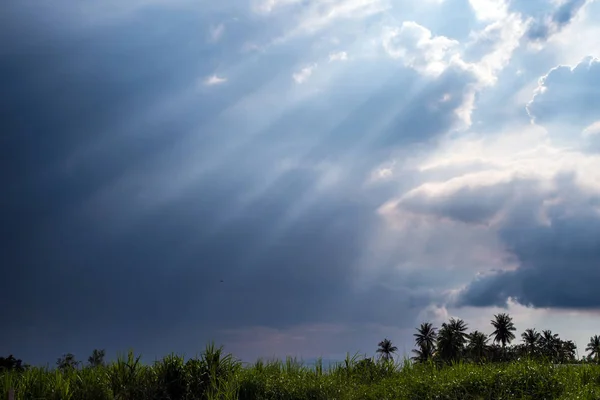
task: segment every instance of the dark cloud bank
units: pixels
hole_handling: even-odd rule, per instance
[[[464,202],[464,195],[481,205],[486,205],[484,216],[488,217],[503,206],[512,204],[510,212],[499,228],[499,234],[508,250],[512,253],[518,266],[516,270],[492,273],[485,275],[468,285],[459,299],[459,304],[481,306],[504,305],[509,297],[525,305],[537,307],[591,309],[600,307],[600,295],[596,283],[600,277],[600,195],[577,184],[577,175],[566,171],[555,178],[555,189],[550,193],[536,190],[537,183],[515,181],[482,193],[460,192],[440,210],[445,214],[466,222],[457,211]],[[528,108],[530,114],[540,125],[559,123],[559,127],[567,126],[576,130],[567,132],[571,137],[580,135],[584,128],[600,119],[600,85],[600,64],[596,59],[589,57],[573,68],[565,66],[556,67],[542,81],[545,91],[536,95]],[[546,218],[541,222],[538,216],[543,209]],[[586,141],[583,150],[592,149]],[[544,204],[546,199],[551,205]]]
[[[237,139],[233,130],[218,136],[202,130],[216,115],[273,78],[268,68],[275,62],[291,71],[297,60],[289,54],[265,55],[261,61],[248,66],[249,78],[236,86],[228,85],[208,96],[199,95],[163,116],[149,113],[161,100],[177,95],[213,71],[214,48],[179,45],[191,37],[206,37],[201,24],[183,13],[172,19],[151,12],[146,18],[129,20],[126,28],[119,25],[46,41],[45,52],[38,45],[53,33],[48,27],[35,31],[36,24],[13,9],[13,16],[24,20],[4,26],[14,40],[0,56],[0,85],[4,88],[0,104],[3,127],[0,158],[4,196],[0,199],[3,277],[0,281],[0,306],[5,323],[0,333],[0,353],[13,353],[31,363],[51,361],[66,351],[82,357],[96,347],[104,347],[110,353],[133,346],[142,353],[159,356],[174,351],[194,353],[223,329],[262,325],[280,329],[302,323],[379,324],[410,325],[422,306],[428,303],[428,292],[401,285],[393,290],[378,287],[356,294],[353,274],[362,246],[376,221],[375,212],[382,199],[356,201],[351,194],[394,145],[417,143],[437,136],[454,118],[453,103],[433,113],[428,105],[448,91],[458,102],[467,77],[449,71],[439,82],[422,84],[411,75],[391,79],[385,93],[354,103],[354,110],[337,130],[312,133],[324,136],[320,146],[310,148],[303,143],[311,132],[292,138],[290,131],[265,131],[261,139],[234,154],[222,167],[191,183],[182,194],[145,209],[147,198],[166,196],[159,182],[175,180],[186,173],[184,160],[207,158],[226,141]],[[267,194],[247,204],[243,213],[224,225],[220,223],[239,203],[238,197],[260,184],[279,159],[265,146],[282,137],[305,150],[309,160],[340,159],[366,134],[364,123],[393,110],[382,109],[383,99],[394,98],[411,84],[420,86],[419,96],[401,112],[396,111],[368,145],[374,157],[354,161],[347,178],[335,190],[322,195],[302,218],[265,243],[274,226],[288,213],[297,200],[315,191],[318,172],[311,168],[289,170],[272,184]],[[301,108],[282,125],[293,127],[305,119]],[[189,131],[197,132],[192,149],[184,146]],[[391,314],[386,306],[394,307],[398,312]]]

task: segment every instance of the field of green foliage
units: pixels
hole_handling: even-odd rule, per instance
[[[385,360],[351,358],[330,368],[324,369],[318,364],[309,368],[289,358],[286,362],[257,363],[244,367],[220,349],[209,346],[200,358],[186,360],[176,356],[168,356],[151,366],[142,365],[132,353],[112,364],[53,370],[33,368],[22,371],[6,371],[0,374],[3,396],[7,397],[9,388],[15,389],[15,400],[45,399],[49,400],[168,399],[225,399],[258,400],[264,399],[299,400],[371,399],[375,400],[400,399],[600,399],[600,366],[592,364],[560,365],[538,361],[516,361],[505,363],[478,364],[461,362],[451,365],[423,364]]]
[[[203,399],[276,400],[314,400],[459,399],[463,400],[554,399],[600,399],[600,335],[592,336],[586,348],[588,355],[578,360],[576,344],[548,330],[540,332],[527,328],[521,335],[521,343],[512,345],[516,329],[509,314],[497,314],[491,322],[494,331],[488,335],[478,331],[469,332],[464,320],[450,318],[439,330],[429,323],[420,324],[414,335],[416,347],[412,359],[399,362],[392,359],[397,349],[388,338],[381,341],[377,350],[378,358],[347,356],[346,361],[325,367],[319,360],[315,365],[306,365],[289,358],[285,361],[257,362],[252,365],[244,365],[212,344],[207,347],[200,357],[188,359],[174,355],[168,356],[150,365],[142,364],[133,352],[106,365],[103,350],[94,350],[83,368],[71,353],[58,359],[54,369],[25,366],[15,357],[0,358],[0,392],[6,399],[12,391],[15,400],[198,400]]]

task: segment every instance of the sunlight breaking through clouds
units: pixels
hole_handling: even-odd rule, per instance
[[[15,267],[0,285],[12,325],[0,337],[0,343],[23,355],[51,361],[66,346],[78,353],[105,340],[108,351],[122,350],[133,344],[147,355],[195,351],[198,342],[221,333],[243,358],[287,351],[332,357],[361,347],[368,351],[388,332],[402,348],[412,348],[412,328],[425,319],[439,323],[453,315],[473,320],[472,326],[487,329],[489,315],[505,306],[522,328],[533,320],[581,343],[589,332],[585,322],[600,306],[596,290],[600,223],[600,99],[597,22],[600,11],[599,1],[459,0],[264,0],[232,2],[142,0],[73,7],[65,0],[33,2],[11,2],[0,21],[3,70],[0,79],[6,98],[7,134],[0,149],[5,185],[1,221],[14,235],[6,257]],[[30,324],[56,332],[38,345]],[[20,308],[11,303],[25,292],[34,294],[31,302]],[[52,54],[39,52],[41,43],[51,43]],[[393,316],[379,305],[390,304],[396,311]],[[106,328],[123,333],[115,338]],[[45,277],[32,283],[27,276]],[[63,313],[68,301],[73,313]]]
[[[391,57],[399,59],[407,66],[415,69],[426,74],[437,76],[444,72],[456,55],[459,42],[443,36],[433,36],[430,30],[412,21],[402,22],[401,28],[388,28],[385,32],[383,38],[383,45],[385,49]]]
[[[302,4],[296,0],[268,0],[256,9],[259,14],[266,18],[271,18],[279,7],[289,17],[281,34],[270,42],[275,45],[284,43],[297,37],[307,35],[312,36],[331,27],[337,22],[345,24],[359,23],[366,18],[382,14],[391,7],[389,0],[327,0],[323,1],[309,0]]]

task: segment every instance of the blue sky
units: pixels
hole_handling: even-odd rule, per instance
[[[452,315],[466,319],[471,328],[488,331],[492,314],[508,310],[519,328],[551,329],[583,348],[591,335],[600,333],[598,281],[600,250],[600,59],[600,2],[580,0],[260,0],[216,2],[201,0],[138,0],[75,4],[65,0],[8,0],[0,13],[0,104],[3,132],[0,138],[2,255],[4,275],[0,283],[0,306],[9,325],[0,332],[0,353],[12,353],[30,363],[51,362],[67,351],[83,359],[96,347],[113,354],[132,347],[149,360],[174,352],[196,355],[211,338],[246,361],[261,356],[343,357],[347,351],[371,354],[385,336],[409,353],[414,327],[426,320],[439,324]]]

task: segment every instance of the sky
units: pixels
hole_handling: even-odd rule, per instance
[[[600,332],[600,52],[600,1],[580,0],[114,0],[75,3],[65,0],[6,0],[0,6],[0,159],[1,309],[0,355],[12,354],[30,364],[50,364],[67,351],[84,361],[94,348],[105,348],[109,356],[132,349],[149,361],[174,352],[194,357],[212,340],[246,362],[261,357],[343,358],[347,352],[373,355],[380,340],[390,338],[401,355],[410,355],[415,327],[428,320],[438,326],[452,316],[465,319],[470,328],[490,333],[493,314],[509,312],[520,334],[525,328],[549,329],[577,343],[581,357],[591,336]]]

